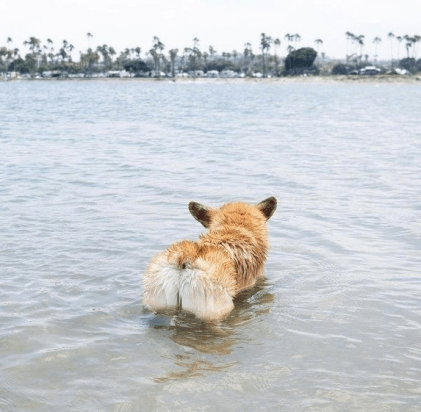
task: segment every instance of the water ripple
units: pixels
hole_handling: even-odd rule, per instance
[[[115,81],[71,82],[0,82],[0,273],[0,409],[76,410],[186,410],[185,398],[192,409],[229,409],[308,410],[416,410],[421,396],[421,254],[421,149],[419,120],[414,111],[421,99],[421,88],[415,85],[309,84],[250,84],[150,83]],[[195,239],[203,230],[189,214],[187,204],[191,199],[213,206],[233,199],[257,202],[273,194],[279,201],[278,211],[268,223],[271,248],[266,268],[267,281],[236,299],[234,312],[220,324],[206,324],[184,314],[157,316],[142,309],[140,278],[151,256],[177,239]]]

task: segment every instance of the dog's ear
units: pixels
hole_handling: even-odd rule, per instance
[[[264,214],[267,220],[272,216],[275,211],[277,207],[277,201],[275,197],[269,197],[258,204],[256,205],[260,211]]]
[[[193,201],[189,203],[189,210],[193,217],[199,222],[206,228],[208,228],[211,221],[211,218],[210,209],[205,206],[200,204],[201,203],[193,202]]]

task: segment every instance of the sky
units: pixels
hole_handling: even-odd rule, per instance
[[[74,46],[73,56],[76,60],[80,50],[85,51],[88,47],[87,33],[94,35],[90,42],[92,48],[105,44],[114,47],[118,54],[126,48],[142,47],[142,55],[152,47],[153,36],[158,36],[167,51],[173,48],[183,49],[192,46],[192,40],[196,37],[200,40],[199,47],[203,52],[211,45],[219,53],[237,51],[241,54],[247,41],[253,45],[253,52],[257,54],[261,33],[281,40],[280,55],[286,55],[287,42],[284,38],[286,33],[293,34],[297,33],[302,37],[298,47],[316,47],[314,41],[319,38],[324,41],[319,51],[334,59],[344,58],[346,53],[346,39],[345,32],[349,31],[357,35],[365,35],[364,54],[374,55],[373,39],[377,36],[383,40],[378,49],[379,58],[389,59],[391,51],[387,33],[392,32],[397,36],[421,34],[421,0],[225,0],[0,0],[0,46],[7,46],[7,37],[12,38],[11,47],[20,49],[23,55],[25,50],[23,42],[33,36],[44,42],[50,37],[57,52],[64,38]],[[406,57],[403,45],[400,50],[400,57]]]

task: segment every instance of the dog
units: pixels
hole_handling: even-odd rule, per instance
[[[143,278],[143,304],[150,310],[155,312],[181,309],[191,313],[201,320],[219,320],[227,317],[234,307],[233,297],[241,291],[253,287],[257,279],[262,276],[268,248],[266,222],[276,210],[277,202],[276,197],[270,197],[255,205],[239,202],[225,204],[219,208],[210,208],[196,202],[189,202],[189,211],[208,231],[196,241],[183,240],[173,244],[165,251],[155,256],[149,264]]]

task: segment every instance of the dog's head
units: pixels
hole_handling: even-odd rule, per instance
[[[270,197],[255,205],[239,202],[225,204],[219,208],[210,208],[196,202],[189,202],[189,208],[190,212],[196,220],[200,222],[205,228],[212,230],[217,230],[228,225],[258,225],[258,226],[262,225],[272,216],[276,209],[277,205],[277,201],[275,197]]]

